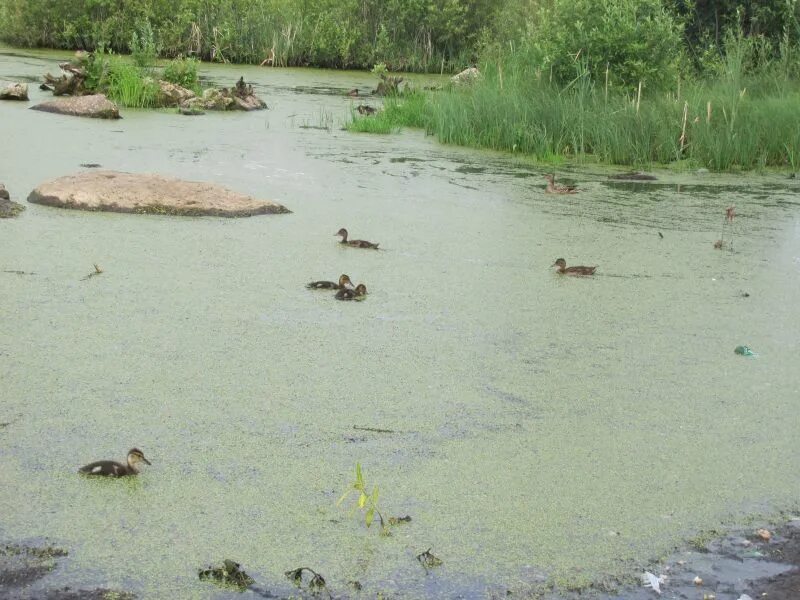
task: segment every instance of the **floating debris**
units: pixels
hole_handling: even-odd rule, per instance
[[[746,356],[758,356],[752,350],[752,349],[745,345],[739,345],[734,350],[735,354]]]
[[[422,553],[416,556],[417,559],[426,571],[430,568],[437,567],[443,565],[443,561],[434,555],[430,552],[431,548]]]
[[[652,573],[648,571],[644,571],[642,579],[643,579],[644,586],[653,589],[656,593],[661,594],[660,584],[665,583],[666,579],[663,575],[661,576],[657,576]]]
[[[303,584],[303,572],[306,571],[312,576],[308,583],[308,588],[314,595],[327,588],[326,587],[326,582],[323,576],[312,569],[307,567],[301,567],[285,572],[285,574],[294,584],[301,588]],[[360,583],[356,582],[360,587]]]
[[[254,580],[245,572],[240,567],[241,565],[232,560],[224,559],[222,568],[214,568],[210,567],[204,570],[198,570],[199,580],[210,580],[216,583],[235,586],[239,588],[246,588],[253,584]]]
[[[408,523],[412,521],[412,517],[408,515],[401,517],[389,517],[387,522],[391,525],[396,525],[404,523]]]
[[[694,585],[699,586],[703,585],[703,579],[698,576],[696,576],[693,580]]]
[[[362,431],[366,431],[376,433],[387,433],[385,434],[397,433],[396,431],[388,429],[375,428],[369,427],[364,427],[353,425],[353,429]]]
[[[87,275],[81,280],[87,280],[93,277],[103,273],[104,272],[96,263],[94,264],[93,265],[95,270]]]

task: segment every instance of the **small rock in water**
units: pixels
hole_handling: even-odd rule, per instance
[[[703,579],[698,576],[696,576],[693,580],[694,585],[699,586],[701,586],[703,583]]]
[[[735,348],[734,351],[736,354],[744,356],[756,356],[752,349],[745,345],[740,345]]]

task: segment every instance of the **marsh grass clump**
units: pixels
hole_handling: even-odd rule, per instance
[[[354,108],[351,114],[351,121],[346,125],[346,129],[352,132],[386,134],[397,132],[403,127],[413,127],[427,129],[428,125],[428,104],[430,100],[423,92],[412,90],[399,95],[388,97],[384,103],[383,109],[371,114],[358,114]]]
[[[198,93],[200,90],[200,85],[198,75],[198,62],[196,58],[190,57],[179,57],[169,62],[164,68],[162,75],[162,79]]]
[[[209,567],[198,571],[199,580],[208,580],[221,585],[229,585],[241,589],[245,589],[254,583],[254,579],[241,569],[241,565],[230,559],[225,559],[222,566],[218,568]]]
[[[307,586],[312,595],[316,595],[323,591],[328,591],[326,582],[323,576],[312,569],[307,567],[301,567],[285,572],[286,577],[292,581],[298,588],[302,588],[304,582],[303,577],[303,573],[307,571],[310,576]],[[332,597],[329,591],[327,596]]]
[[[107,82],[107,93],[108,97],[122,106],[133,108],[153,108],[158,106],[159,86],[151,77],[144,76],[139,68],[134,65],[118,60],[111,62]]]

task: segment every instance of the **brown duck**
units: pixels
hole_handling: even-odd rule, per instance
[[[565,259],[559,257],[552,266],[557,267],[557,273],[576,276],[589,276],[594,274],[597,267],[595,266],[575,266],[567,267]]]
[[[337,282],[329,281],[316,281],[308,283],[306,287],[309,289],[325,289],[342,290],[353,285],[348,275],[342,274]]]
[[[127,455],[126,465],[113,461],[103,460],[90,463],[80,468],[78,472],[85,475],[115,477],[133,476],[139,474],[138,464],[143,462],[149,465],[151,464],[145,457],[141,450],[137,448],[132,448]]]
[[[367,293],[367,287],[363,284],[358,284],[354,289],[350,288],[345,288],[338,291],[334,297],[338,300],[363,300]]]
[[[373,249],[378,249],[379,243],[375,243],[363,240],[348,240],[348,232],[345,228],[342,228],[334,235],[343,237],[340,243],[353,247]]]
[[[577,188],[575,186],[558,184],[555,183],[553,174],[546,174],[544,176],[548,183],[546,187],[546,193],[561,194],[572,194],[577,192]]]

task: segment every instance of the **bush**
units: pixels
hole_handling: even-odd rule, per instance
[[[605,82],[607,67],[610,84],[628,91],[636,89],[640,81],[649,87],[657,89],[671,86],[676,79],[681,45],[680,29],[675,19],[664,9],[660,0],[554,0],[551,7],[540,10],[529,44],[534,56],[538,56],[546,69],[551,69],[557,81],[568,82],[575,77],[577,62],[582,60],[595,82]]]
[[[197,72],[198,66],[198,61],[193,58],[185,58],[181,57],[170,61],[164,69],[162,78],[167,81],[197,92],[199,88],[199,81]]]

